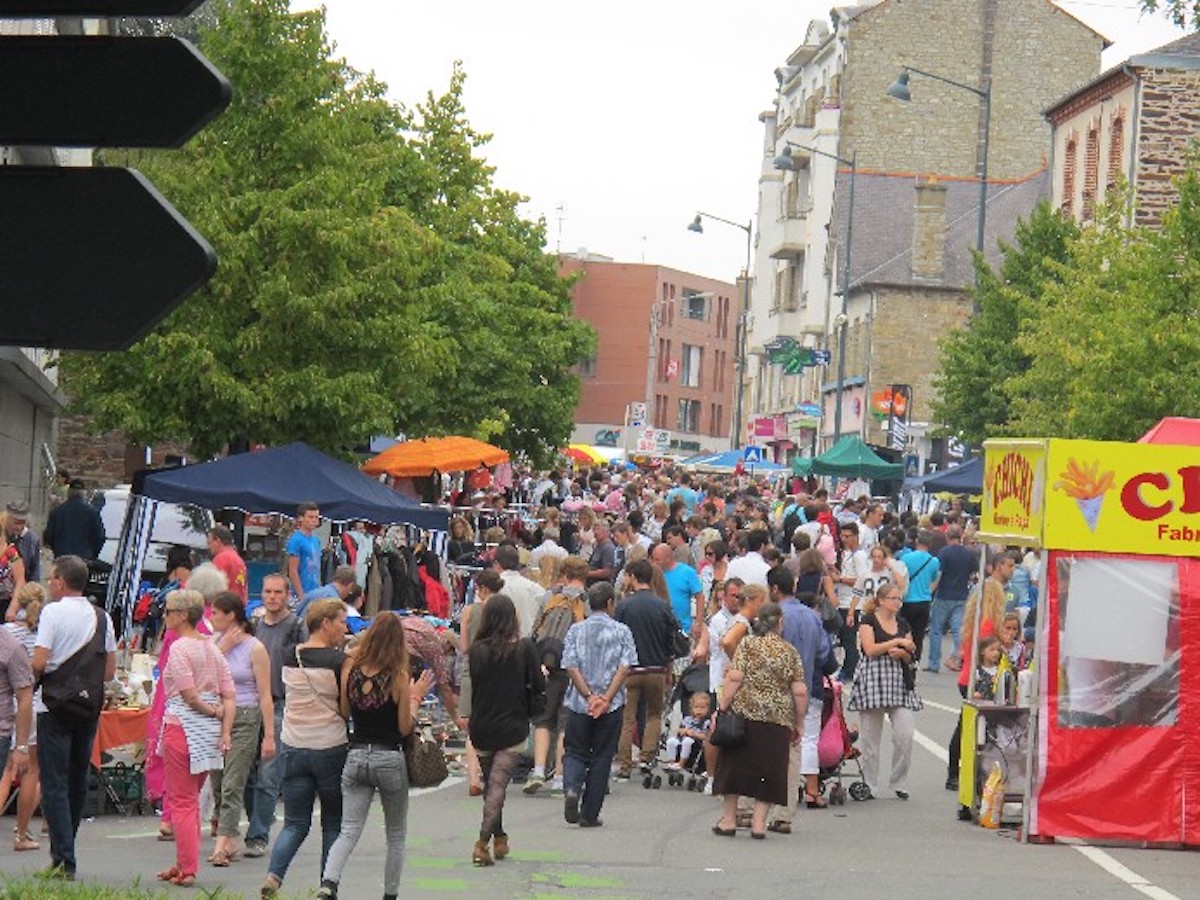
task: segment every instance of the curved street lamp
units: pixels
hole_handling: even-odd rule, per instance
[[[753,222],[745,224],[704,212],[697,212],[692,222],[687,225],[687,230],[703,234],[702,218],[708,218],[741,229],[746,233],[746,260],[743,275],[741,310],[738,318],[735,348],[735,358],[737,369],[737,381],[735,392],[733,420],[731,434],[731,448],[736,449],[741,447],[745,373],[746,363],[746,322],[749,310],[751,251],[753,228]]]
[[[847,230],[844,251],[841,298],[841,311],[834,321],[839,327],[837,380],[835,392],[834,427],[834,445],[841,438],[842,406],[845,377],[846,342],[848,322],[848,301],[850,290],[851,266],[851,253],[856,175],[856,150],[849,159],[813,147],[786,141],[786,145],[780,155],[775,158],[774,167],[779,170],[795,171],[797,166],[792,154],[793,148],[822,156],[850,166],[850,181],[847,216]]]

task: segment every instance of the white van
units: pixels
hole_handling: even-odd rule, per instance
[[[159,580],[166,572],[167,553],[173,545],[186,546],[207,553],[207,530],[214,524],[211,512],[195,507],[158,502],[153,530],[142,569],[142,578],[148,580]],[[98,493],[91,500],[99,508],[106,538],[99,559],[110,567],[114,564],[130,493],[130,485],[120,485]]]

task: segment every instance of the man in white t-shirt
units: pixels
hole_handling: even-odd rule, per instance
[[[96,692],[95,715],[78,721],[48,711],[43,699],[36,703],[39,764],[41,775],[43,813],[50,832],[51,846],[51,869],[72,880],[76,872],[75,840],[87,795],[89,764],[103,699],[104,683],[114,677],[116,644],[111,619],[99,612],[84,595],[88,577],[88,566],[80,557],[64,556],[54,560],[48,586],[52,601],[41,612],[32,661],[33,676],[39,680],[57,671],[96,638],[96,627],[105,627],[102,665],[89,665],[87,690]]]
[[[769,540],[769,534],[763,529],[755,529],[748,532],[747,541],[748,552],[744,555],[730,560],[726,572],[726,578],[740,578],[745,585],[754,585],[767,586],[767,573],[771,568],[760,553]]]
[[[857,644],[857,614],[852,609],[854,590],[860,576],[866,575],[870,569],[869,556],[859,546],[859,526],[853,522],[841,524],[839,532],[843,549],[841,567],[835,581],[835,588],[842,620],[839,630],[839,640],[845,652],[839,678],[845,684],[852,682],[859,659]]]
[[[503,593],[513,601],[519,621],[521,638],[530,636],[543,599],[547,592],[542,586],[520,574],[519,550],[510,544],[502,544],[497,548],[495,556],[496,566],[504,582]]]
[[[878,541],[878,529],[884,520],[884,509],[881,503],[873,503],[868,506],[864,516],[864,520],[860,525],[859,532],[859,546],[868,555]]]

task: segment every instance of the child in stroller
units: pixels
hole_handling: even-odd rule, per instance
[[[689,703],[689,715],[683,717],[676,733],[666,740],[668,782],[673,786],[684,784],[686,771],[689,790],[694,790],[699,779],[700,790],[704,790],[704,748],[712,728],[711,701],[707,692],[696,692],[691,695]]]

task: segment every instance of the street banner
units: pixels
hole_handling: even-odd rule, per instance
[[[979,527],[981,536],[997,542],[1041,546],[1043,537],[1044,503],[1046,472],[1046,440],[990,440],[985,442],[984,493]]]

